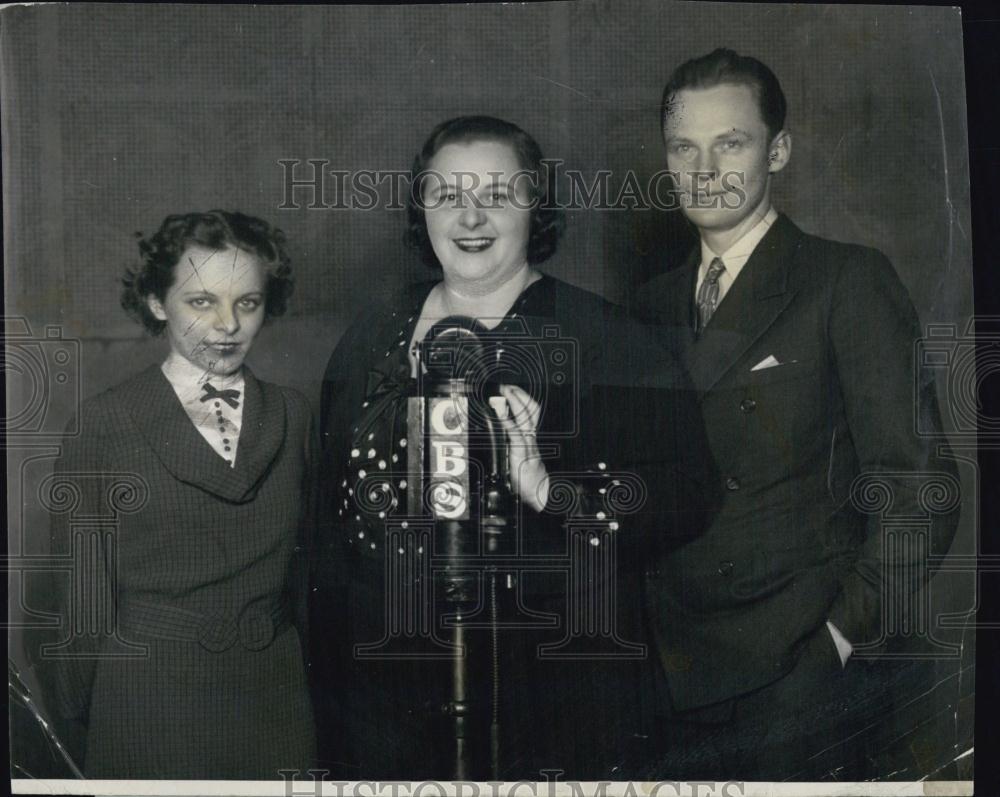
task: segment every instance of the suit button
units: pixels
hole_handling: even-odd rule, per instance
[[[740,408],[742,412],[747,413],[751,412],[755,409],[756,405],[756,401],[750,398],[744,398],[740,404]]]
[[[727,576],[731,573],[734,567],[734,563],[730,561],[720,562],[718,569],[718,572],[720,575]]]
[[[736,491],[740,489],[741,485],[739,480],[735,477],[729,477],[726,481],[726,488],[731,491]]]

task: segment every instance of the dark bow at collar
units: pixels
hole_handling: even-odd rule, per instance
[[[226,402],[231,408],[235,409],[239,407],[239,403],[240,391],[233,389],[218,390],[209,382],[205,382],[202,388],[205,394],[199,398],[202,403],[211,400],[220,400]]]
[[[284,444],[286,425],[285,401],[279,388],[257,381],[250,369],[244,366],[244,411],[235,468],[217,454],[197,430],[159,366],[152,366],[117,388],[137,427],[164,466],[176,478],[234,503],[243,503],[253,499],[259,485]]]

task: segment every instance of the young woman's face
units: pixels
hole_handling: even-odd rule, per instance
[[[182,357],[211,375],[220,376],[231,374],[239,369],[264,321],[266,276],[264,268],[258,257],[240,249],[213,250],[199,245],[192,245],[185,249],[174,269],[174,281],[162,302],[154,296],[147,297],[148,306],[155,317],[167,323],[166,330],[173,353]]]

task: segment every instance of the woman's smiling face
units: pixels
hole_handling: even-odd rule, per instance
[[[147,298],[149,309],[157,319],[166,322],[166,331],[173,352],[211,375],[224,376],[236,372],[242,364],[265,319],[266,273],[258,257],[241,249],[229,248],[220,251],[197,245],[191,245],[185,249],[173,271],[174,281],[162,301],[153,295]]]
[[[483,289],[502,284],[527,265],[527,252],[531,225],[532,175],[523,169],[513,148],[504,142],[492,140],[474,140],[469,142],[446,144],[434,155],[427,167],[429,174],[423,185],[427,232],[437,258],[442,266],[446,282],[476,286]]]

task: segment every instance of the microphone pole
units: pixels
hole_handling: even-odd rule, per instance
[[[419,355],[426,372],[421,374],[422,445],[425,480],[425,510],[435,518],[435,547],[445,563],[435,590],[445,608],[454,654],[451,660],[451,681],[447,702],[440,707],[453,739],[453,777],[460,780],[499,777],[501,751],[500,699],[501,695],[500,590],[513,588],[513,575],[505,576],[481,557],[503,555],[512,547],[513,500],[509,485],[505,432],[494,413],[504,401],[488,378],[495,353],[482,342],[486,329],[472,319],[454,316],[436,324],[420,344]],[[487,625],[482,624],[482,609],[486,611]]]

